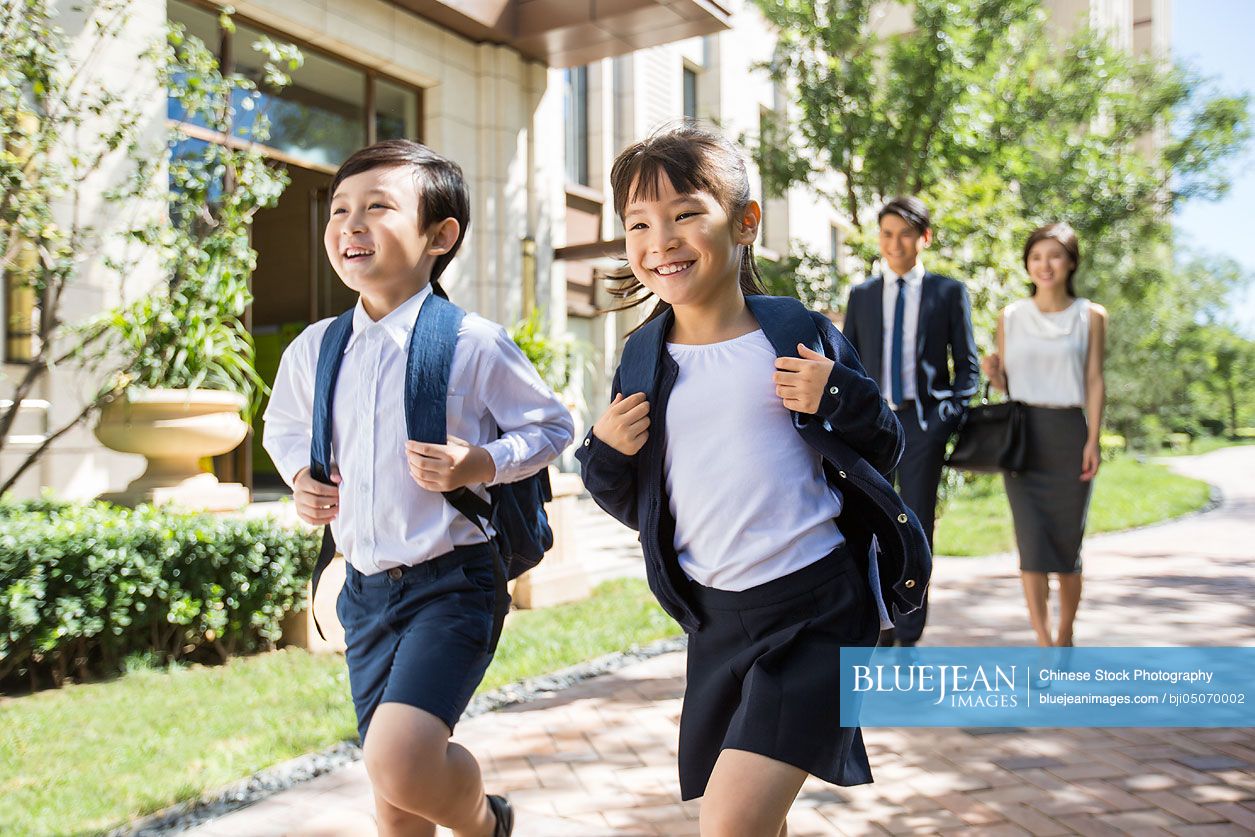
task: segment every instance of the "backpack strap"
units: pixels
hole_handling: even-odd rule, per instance
[[[801,301],[791,297],[781,297],[761,295],[750,295],[745,297],[748,306],[762,328],[778,357],[798,357],[797,346],[800,342],[817,353],[825,354],[821,338],[811,313]]]
[[[626,397],[638,393],[644,393],[652,404],[656,389],[659,363],[664,347],[665,337],[673,316],[669,310],[642,326],[628,338],[624,346],[618,371],[620,392]]]
[[[331,458],[332,436],[331,413],[334,391],[344,353],[352,333],[353,308],[337,317],[324,333],[317,361],[313,407],[310,466],[311,477],[326,484],[331,484]],[[321,576],[334,557],[336,549],[331,527],[328,523],[324,528],[321,548],[313,572],[309,608],[319,635],[325,640],[325,636],[317,619],[314,604]]]
[[[344,353],[352,333],[354,311],[350,309],[338,316],[324,333],[321,343],[317,362],[313,406],[310,470],[313,478],[330,485],[332,433],[331,412],[337,380]]]
[[[409,340],[406,379],[405,415],[408,439],[431,444],[447,444],[447,420],[445,406],[451,369],[459,331],[466,312],[435,292],[423,304]],[[491,519],[492,509],[489,503],[465,487],[444,493],[445,498],[487,536],[486,525]]]

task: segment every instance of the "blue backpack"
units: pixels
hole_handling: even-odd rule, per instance
[[[443,494],[448,502],[487,536],[487,524],[491,524],[496,534],[490,540],[499,555],[497,570],[511,580],[537,565],[554,543],[544,504],[553,498],[547,468],[537,473],[517,482],[489,487],[491,503],[464,487]],[[464,311],[449,301],[434,285],[432,294],[423,304],[409,340],[406,374],[405,420],[408,440],[434,444],[447,444],[446,399],[450,370]],[[323,335],[317,363],[313,409],[310,473],[319,481],[330,485],[333,397],[339,370],[353,328],[353,308],[338,316]],[[310,607],[312,613],[320,577],[336,553],[330,524],[324,530],[322,547],[313,574]],[[315,616],[315,627],[323,634]]]

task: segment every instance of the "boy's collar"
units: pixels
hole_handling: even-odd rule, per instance
[[[379,328],[394,341],[398,347],[404,351],[408,350],[408,342],[423,303],[432,293],[431,285],[428,284],[379,321],[373,321],[365,309],[360,297],[354,309],[352,335],[346,347],[346,353],[361,336],[373,328]]]

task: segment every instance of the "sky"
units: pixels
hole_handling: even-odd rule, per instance
[[[1249,93],[1255,107],[1255,61],[1252,57],[1251,35],[1255,30],[1255,0],[1174,0],[1172,15],[1172,47],[1175,59],[1213,78],[1221,91],[1227,94]],[[1227,196],[1216,202],[1190,201],[1180,208],[1175,218],[1178,240],[1189,247],[1229,255],[1255,275],[1255,167],[1255,141],[1228,166],[1233,186]],[[1229,311],[1232,319],[1246,335],[1255,338],[1255,282],[1250,282],[1246,290],[1230,298]]]

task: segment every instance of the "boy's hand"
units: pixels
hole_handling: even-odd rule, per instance
[[[649,406],[644,393],[636,393],[626,398],[619,392],[605,412],[594,425],[593,432],[598,439],[626,456],[633,456],[642,448],[648,437],[648,429],[650,425]]]
[[[327,525],[337,516],[339,509],[339,485],[341,478],[337,467],[332,465],[331,478],[335,485],[328,485],[317,480],[312,476],[308,467],[299,471],[294,480],[294,500],[298,517],[305,522],[314,525]]]
[[[496,475],[495,463],[490,455],[484,448],[471,445],[463,440],[449,435],[447,445],[428,444],[411,441],[406,441],[406,455],[411,476],[420,487],[433,492],[447,492],[465,486],[491,482]]]
[[[798,413],[814,414],[818,408],[832,369],[835,364],[823,354],[817,353],[799,342],[798,347],[800,358],[777,358],[773,380],[776,386],[776,393],[782,400],[783,406]]]

